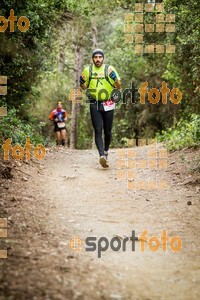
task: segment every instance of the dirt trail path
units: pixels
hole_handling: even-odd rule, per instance
[[[46,158],[32,170],[28,164],[23,170],[27,173],[32,172],[28,180],[24,180],[20,195],[18,188],[22,185],[21,177],[14,185],[4,186],[3,199],[12,204],[10,208],[0,213],[6,216],[12,215],[8,219],[10,229],[7,244],[9,259],[0,261],[1,272],[0,279],[0,299],[90,299],[137,299],[141,300],[168,299],[199,299],[200,290],[199,229],[199,189],[195,187],[187,188],[181,182],[181,174],[178,175],[177,161],[173,157],[163,175],[169,181],[169,188],[165,190],[135,190],[127,189],[127,180],[118,180],[116,173],[116,164],[117,150],[110,151],[110,168],[106,170],[100,168],[96,161],[96,151],[73,151],[72,150],[48,151]],[[75,237],[84,240],[88,237],[105,237],[110,241],[113,237],[118,236],[122,244],[125,236],[130,237],[133,229],[136,236],[140,236],[143,231],[147,230],[147,237],[157,236],[160,241],[162,231],[166,230],[169,237],[178,236],[182,239],[182,249],[177,253],[172,252],[168,243],[166,253],[161,248],[155,253],[148,248],[148,242],[144,242],[145,252],[140,252],[141,241],[135,241],[135,251],[132,251],[132,243],[129,239],[126,244],[126,251],[112,251],[110,247],[98,257],[98,252],[75,251],[69,247],[69,241]],[[141,170],[141,179],[146,175]],[[7,190],[12,193],[12,197],[7,195]],[[153,170],[149,176],[153,176]]]

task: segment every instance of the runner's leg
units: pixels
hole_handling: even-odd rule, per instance
[[[59,145],[60,143],[60,131],[56,131],[56,144]]]
[[[107,151],[108,151],[109,147],[112,137],[112,127],[114,115],[114,110],[110,110],[112,111],[107,111],[106,113],[105,110],[102,114],[103,119],[104,133],[104,139],[105,141],[104,146],[105,144],[104,150]]]
[[[66,129],[62,129],[61,131],[62,145],[63,146],[65,146],[66,134]]]
[[[98,110],[97,108],[97,104],[95,103],[91,104],[90,105],[90,110],[91,118],[93,126],[95,133],[95,143],[99,152],[99,155],[102,156],[104,155],[104,151],[102,135],[103,122],[102,115],[102,111]]]

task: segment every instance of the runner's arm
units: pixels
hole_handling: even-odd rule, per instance
[[[117,82],[116,80],[114,84],[115,88],[120,89],[121,87],[121,80],[117,80]]]
[[[86,83],[86,77],[83,73],[80,77],[80,85],[83,90],[86,90],[88,86]]]
[[[89,82],[89,69],[87,66],[83,71],[80,77],[80,87],[84,90],[86,90],[88,88]]]
[[[110,66],[108,72],[109,70],[109,76],[114,82],[114,84],[115,88],[120,89],[121,87],[121,80],[118,73],[115,69],[114,67]]]
[[[67,114],[65,110],[64,115],[64,122],[68,121],[67,120]]]
[[[54,121],[54,112],[52,111],[49,116],[49,120]]]

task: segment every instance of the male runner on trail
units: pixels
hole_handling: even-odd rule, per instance
[[[82,73],[80,77],[80,84],[81,88],[85,90],[87,89],[89,102],[90,102],[90,112],[93,126],[95,133],[95,141],[97,148],[99,152],[99,162],[105,169],[109,166],[107,161],[108,155],[109,146],[111,141],[112,133],[111,134],[113,121],[115,104],[111,96],[111,94],[114,88],[120,89],[121,85],[120,77],[114,67],[107,65],[103,64],[104,60],[104,52],[100,49],[95,49],[92,53],[93,64],[85,68]],[[104,144],[102,137],[102,129],[104,129]]]
[[[65,110],[63,109],[62,108],[62,103],[58,101],[57,108],[52,111],[49,116],[49,119],[53,121],[54,125],[54,130],[56,133],[56,145],[58,146],[60,143],[60,139],[62,139],[62,146],[65,146],[66,140],[66,126],[65,122],[67,119],[67,114]]]

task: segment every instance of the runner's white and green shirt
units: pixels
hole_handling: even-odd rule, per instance
[[[111,93],[114,88],[113,86],[115,81],[109,77],[109,79],[112,84],[112,86],[105,78],[105,64],[101,64],[103,65],[100,67],[96,67],[93,63],[92,72],[92,78],[90,82],[90,87],[89,85],[88,89],[92,90],[89,92],[93,99],[97,100],[101,100],[105,101],[110,99],[111,95]],[[83,70],[82,75],[85,75],[86,85],[88,85],[89,79],[89,66]],[[108,74],[109,74],[113,71],[115,72],[118,80],[120,80],[120,78],[117,72],[114,67],[110,66],[109,66],[108,70]]]

